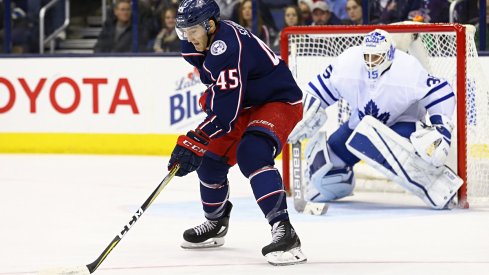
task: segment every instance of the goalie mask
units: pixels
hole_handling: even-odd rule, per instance
[[[371,79],[375,79],[379,78],[386,69],[390,67],[394,58],[395,49],[395,45],[390,34],[385,31],[380,29],[376,29],[366,35],[363,41],[362,46],[364,60],[368,73],[368,77]]]
[[[175,28],[179,38],[182,40],[187,40],[188,34],[186,33],[191,32],[202,31],[208,34],[210,27],[209,20],[213,19],[217,23],[220,18],[220,10],[218,4],[213,0],[183,0],[180,4],[177,11],[176,18],[176,26]]]

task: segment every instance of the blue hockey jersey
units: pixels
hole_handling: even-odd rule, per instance
[[[219,23],[214,37],[209,49],[203,52],[198,52],[190,42],[182,41],[182,56],[191,64],[199,70],[201,81],[208,86],[208,95],[206,100],[207,116],[204,122],[199,125],[200,129],[211,138],[215,138],[231,131],[234,123],[242,110],[254,106],[258,106],[270,102],[285,102],[291,104],[297,104],[302,102],[302,94],[285,62],[273,53],[266,44],[243,27],[231,21],[224,20]]]

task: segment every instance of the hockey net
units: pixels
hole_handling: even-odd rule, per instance
[[[400,24],[398,25],[328,26],[289,27],[282,31],[281,42],[281,56],[288,64],[300,87],[304,89],[308,82],[345,50],[356,45],[360,45],[365,34],[377,28],[381,28],[393,34],[397,48],[415,55],[432,75],[447,79],[456,92],[457,98],[457,107],[455,116],[456,126],[452,149],[447,164],[464,180],[464,184],[460,189],[458,195],[460,207],[468,208],[468,200],[472,203],[487,202],[489,198],[489,86],[480,66],[474,40],[475,27],[456,24]],[[383,192],[387,191],[402,192],[403,190],[394,183],[390,182],[378,172],[361,162],[354,167],[357,180],[355,191],[363,190]],[[327,110],[328,120],[325,126],[327,133],[331,134],[340,124],[348,120],[349,114],[348,102],[341,100]],[[283,175],[286,189],[291,190],[291,173],[290,150],[288,146],[283,153]],[[407,74],[410,68],[406,68]]]

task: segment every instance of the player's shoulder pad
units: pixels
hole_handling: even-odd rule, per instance
[[[225,23],[221,22],[218,30],[214,38],[209,47],[209,54],[207,55],[206,62],[208,64],[215,64],[215,65],[227,63],[235,57],[239,56],[241,49],[242,51],[243,44],[238,35],[234,30],[233,27]]]
[[[423,66],[421,64],[416,57],[405,52],[401,50],[396,50],[394,60],[398,59],[399,61],[399,63],[406,63],[413,64],[415,63],[419,65],[419,66]]]
[[[420,79],[428,75],[428,73],[420,63],[417,58],[400,50],[396,50],[394,59],[391,67],[389,81],[393,85],[415,87],[419,83]],[[417,91],[422,92],[421,90],[415,89]],[[407,67],[409,70],[405,71]]]
[[[222,20],[212,42],[209,49],[210,54],[214,56],[229,55],[234,53],[234,52],[239,50],[242,45],[239,35],[236,31],[233,26],[229,24]]]
[[[211,54],[212,55],[216,56],[224,54],[227,50],[228,47],[226,42],[222,40],[216,40],[212,42],[212,43],[209,50]]]
[[[427,74],[426,70],[424,68],[418,59],[412,55],[409,54],[399,50],[396,50],[392,69],[401,71],[403,75],[410,75],[416,78],[419,74],[420,73]],[[409,74],[406,74],[405,68],[409,68]]]

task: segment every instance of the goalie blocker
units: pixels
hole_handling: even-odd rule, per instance
[[[447,207],[449,203],[456,194],[463,181],[451,169],[446,166],[435,167],[419,157],[413,145],[406,139],[400,136],[392,130],[376,119],[370,116],[365,116],[348,139],[346,145],[348,150],[371,166],[375,168],[400,185],[423,200],[426,204],[435,209],[443,209]]]

